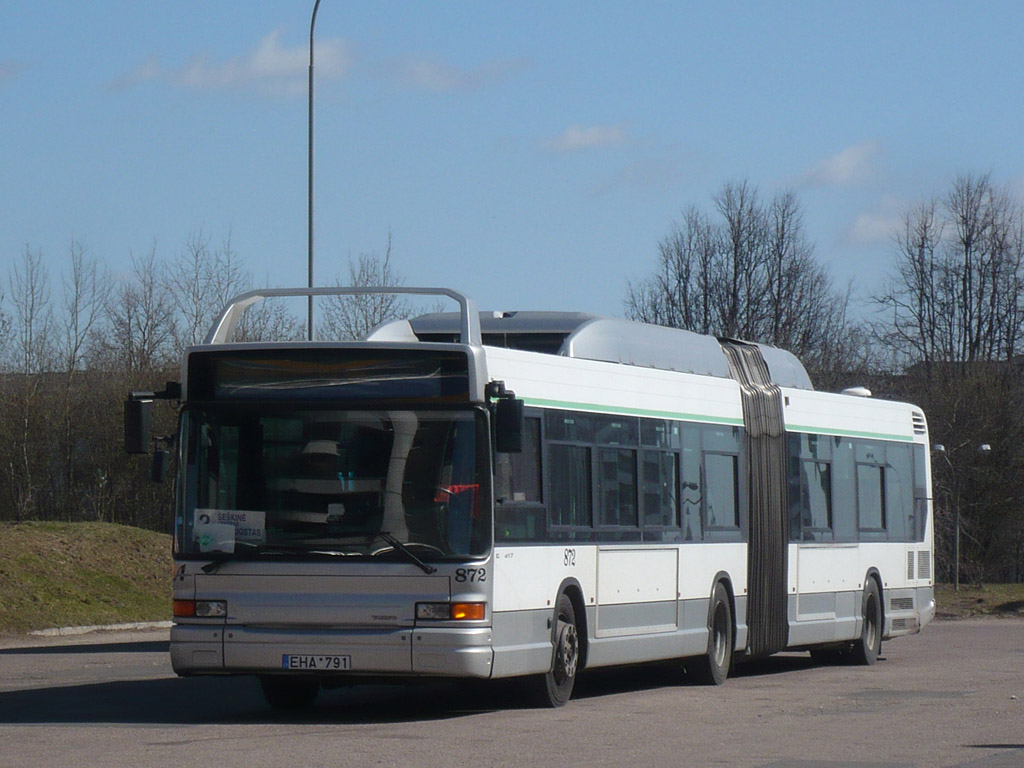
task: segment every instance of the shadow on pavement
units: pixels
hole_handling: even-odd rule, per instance
[[[523,694],[523,681],[463,682],[431,681],[400,685],[363,685],[322,691],[314,708],[299,714],[281,714],[267,707],[255,677],[169,677],[143,680],[113,681],[0,692],[0,724],[146,724],[393,723],[445,719],[499,710],[512,710],[532,707]],[[573,697],[577,700],[618,694],[688,686],[680,661],[601,669],[586,672],[579,677]],[[167,641],[53,646],[2,650],[0,654],[166,653]],[[775,656],[739,665],[734,676],[742,678],[815,668],[808,656]]]
[[[6,648],[0,649],[0,656],[15,655],[63,655],[109,653],[169,653],[169,640],[154,640],[152,641],[92,643],[80,643],[61,645],[44,645]]]

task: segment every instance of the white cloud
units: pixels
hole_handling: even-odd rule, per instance
[[[900,225],[900,217],[893,215],[875,212],[863,212],[856,219],[848,234],[848,240],[853,243],[860,244],[867,244],[890,240]]]
[[[565,153],[614,146],[624,143],[628,138],[625,128],[621,126],[583,126],[576,124],[570,126],[560,135],[547,141],[544,145],[548,150]]]
[[[835,154],[822,159],[798,179],[798,183],[805,186],[846,186],[868,177],[873,169],[872,161],[881,151],[880,143],[872,139],[850,146]]]
[[[116,89],[124,88],[128,88],[153,80],[158,79],[163,73],[158,56],[153,55],[142,62],[131,72],[113,82],[110,86]]]
[[[845,238],[849,243],[864,245],[890,241],[902,226],[905,203],[893,196],[886,195],[873,210],[865,211],[859,214],[848,231]]]
[[[143,62],[132,72],[114,83],[114,87],[128,87],[152,80],[165,80],[181,87],[206,90],[252,90],[282,95],[304,93],[307,87],[308,63],[309,51],[306,43],[290,47],[280,44],[282,29],[275,29],[260,40],[253,49],[240,56],[214,63],[206,53],[196,55],[183,67],[174,69],[162,67],[158,59],[152,57]],[[316,76],[320,78],[336,79],[345,75],[351,67],[353,57],[345,41],[335,38],[316,41],[314,65]]]
[[[387,73],[399,86],[411,89],[434,92],[467,91],[477,90],[504,79],[527,66],[527,61],[520,59],[501,60],[487,63],[471,69],[460,68],[439,57],[422,55],[401,57],[392,61],[386,67]]]

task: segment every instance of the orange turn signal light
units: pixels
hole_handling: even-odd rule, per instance
[[[485,603],[453,603],[451,606],[451,618],[457,620],[483,620],[485,617]]]
[[[191,600],[173,600],[172,607],[173,617],[194,617],[196,614],[196,609],[195,602]]]

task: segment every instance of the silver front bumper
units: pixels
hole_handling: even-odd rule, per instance
[[[493,657],[491,628],[485,627],[446,627],[345,630],[319,628],[288,629],[222,625],[176,624],[171,631],[170,653],[173,669],[179,675],[215,674],[270,674],[283,672],[282,658],[289,654],[316,655],[346,655],[351,657],[352,667],[349,672],[331,674],[356,676],[392,675],[396,676],[417,675],[487,678],[491,675]]]

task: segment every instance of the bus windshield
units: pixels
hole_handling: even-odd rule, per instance
[[[383,559],[425,561],[486,555],[491,542],[486,427],[483,412],[471,410],[337,410],[257,407],[253,404],[221,405],[188,407],[182,415],[182,452],[176,520],[176,543],[179,556],[216,559],[373,557]]]

